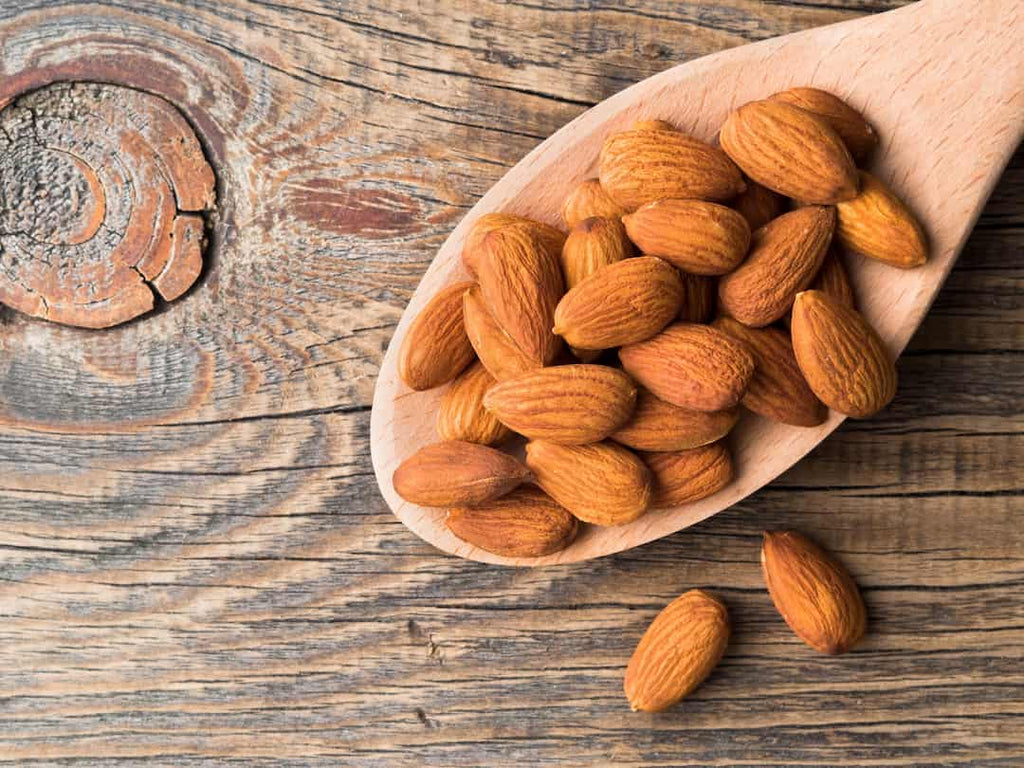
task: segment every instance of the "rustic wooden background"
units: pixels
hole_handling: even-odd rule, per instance
[[[377,366],[405,303],[439,244],[473,202],[528,150],[589,105],[675,63],[730,46],[895,7],[899,0],[552,2],[137,0],[0,0],[0,99],[56,79],[90,79],[137,86],[175,101],[193,121],[219,174],[219,201],[206,273],[187,297],[127,326],[99,333],[66,329],[0,310],[0,763],[39,764],[466,766],[495,765],[1021,765],[1024,753],[1024,538],[1021,497],[1024,252],[1024,153],[1018,152],[928,319],[900,363],[902,386],[896,403],[873,420],[848,424],[793,470],[746,502],[688,531],[618,556],[561,568],[509,571],[435,553],[394,520],[377,492],[368,454],[369,405]],[[763,527],[798,527],[838,552],[862,584],[873,623],[859,651],[834,660],[811,653],[782,624],[763,589],[756,558]],[[668,600],[692,586],[713,587],[729,603],[736,626],[734,642],[713,678],[679,708],[659,716],[630,714],[620,689],[624,666],[645,625]]]

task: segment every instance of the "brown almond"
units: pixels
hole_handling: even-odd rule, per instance
[[[810,390],[797,364],[788,332],[774,327],[750,328],[731,318],[721,317],[715,320],[714,325],[745,344],[755,359],[755,371],[742,401],[743,405],[750,410],[775,421],[796,426],[812,427],[822,424],[827,417],[827,409]]]
[[[575,228],[586,219],[595,217],[599,218],[618,219],[626,212],[603,190],[597,177],[583,181],[569,194],[562,207],[561,213],[563,221],[571,229]]]
[[[840,136],[856,163],[860,163],[867,159],[878,144],[878,137],[874,130],[861,114],[843,100],[826,91],[807,87],[798,87],[774,94],[770,100],[782,101],[809,111],[825,121]]]
[[[753,357],[745,347],[718,329],[696,324],[675,323],[648,341],[621,347],[619,356],[625,370],[638,382],[660,398],[681,407],[704,411],[718,411],[734,407],[741,399],[754,370]]]
[[[489,213],[482,215],[473,223],[463,243],[462,256],[463,264],[474,278],[478,273],[478,263],[481,256],[481,248],[485,237],[491,232],[507,226],[519,224],[528,227],[542,244],[547,252],[554,257],[558,257],[567,235],[554,227],[520,215],[505,213]]]
[[[683,322],[704,323],[710,320],[714,313],[717,299],[717,283],[715,279],[707,276],[693,275],[681,271],[680,276],[683,286],[683,299],[677,319]]]
[[[570,290],[599,269],[623,260],[633,254],[633,247],[628,238],[623,223],[618,219],[592,217],[584,220],[575,226],[566,240],[561,255],[561,261],[566,288]]]
[[[805,110],[782,101],[765,100],[748,103],[730,114],[720,132],[721,147],[747,176],[766,187],[787,197],[814,204],[830,204],[856,197],[858,182],[854,161],[839,135],[822,119]]]
[[[601,185],[613,200],[627,211],[635,210],[646,203],[665,198],[690,198],[720,201],[733,198],[745,188],[738,169],[722,150],[677,131],[643,129],[626,131],[609,136],[601,151],[599,173]]]
[[[531,225],[513,224],[491,232],[483,239],[479,272],[481,294],[493,318],[528,359],[540,365],[551,363],[560,348],[560,339],[552,333],[554,310],[565,289],[559,259],[551,255],[534,233]]]
[[[820,290],[842,305],[855,309],[856,303],[852,285],[842,258],[833,246],[827,253],[820,269],[809,287],[812,290]]]
[[[624,372],[606,366],[579,364],[540,369],[500,383],[490,389],[484,399],[485,407],[510,429],[530,438],[568,444],[581,444],[603,440],[622,425],[630,416],[635,406],[636,386]]]
[[[513,457],[487,446],[461,441],[446,441],[425,446],[403,462],[394,472],[393,483],[396,492],[405,500],[415,504],[434,507],[453,506],[470,506],[487,502],[503,495],[530,478],[530,471]]]
[[[651,476],[645,465],[637,456],[621,446],[608,442],[568,446],[542,441],[531,441],[526,448],[526,464],[534,473],[538,485],[580,520],[602,526],[617,526],[633,521],[646,512],[651,500]]]
[[[575,348],[586,349],[605,349],[642,341],[655,335],[677,316],[683,297],[683,286],[677,270],[665,261],[654,257],[640,257],[625,260],[601,268],[566,293],[557,306],[554,317],[554,332]]]
[[[746,190],[730,202],[731,206],[739,212],[747,222],[751,232],[763,226],[786,211],[785,199],[779,195],[754,181],[746,179]]]
[[[466,333],[472,346],[483,365],[496,380],[501,381],[512,378],[540,367],[539,364],[529,358],[522,352],[511,338],[497,323],[484,303],[479,287],[474,287],[465,292],[464,299],[463,317]]]
[[[808,287],[820,268],[830,243],[835,223],[835,208],[808,205],[778,217],[754,233],[750,252],[745,262],[735,271],[720,279],[718,287],[719,306],[723,312],[747,325],[758,327],[767,325],[783,317],[790,309],[796,294]]]
[[[733,465],[729,451],[721,441],[712,444],[682,451],[649,453],[643,454],[643,458],[652,473],[655,492],[652,507],[659,509],[669,508],[693,502],[713,495],[730,483],[733,477]]]
[[[442,440],[449,441],[458,440],[488,445],[496,443],[507,437],[511,433],[496,417],[485,409],[483,402],[485,393],[497,382],[480,362],[476,362],[463,372],[452,384],[441,400],[436,421],[436,429]]]
[[[400,377],[412,390],[421,391],[431,389],[452,380],[473,361],[474,353],[465,330],[463,320],[463,295],[473,284],[469,282],[461,282],[442,289],[429,301],[412,322],[400,349],[397,369]]]
[[[718,599],[701,590],[692,590],[679,597],[662,610],[647,629],[629,662],[624,679],[624,691],[633,711],[660,712],[672,707],[698,687],[709,676],[724,654],[730,637],[730,623],[727,609]]]
[[[867,618],[865,606],[856,584],[846,569],[826,552],[796,531],[765,532],[761,553],[762,570],[769,593],[777,609],[794,633],[812,648],[822,653],[833,655],[844,653],[855,645],[865,634]]]
[[[739,416],[738,407],[720,411],[704,412],[678,407],[656,397],[653,393],[641,388],[638,392],[636,407],[629,421],[611,435],[611,439],[635,450],[648,451],[677,451],[703,446],[719,440],[731,431]]]
[[[856,310],[843,306],[820,291],[806,291],[799,294],[794,304],[792,320],[792,335],[795,357],[806,381],[817,397],[832,409],[849,416],[864,418],[875,414],[887,405],[895,395],[897,384],[897,372],[891,356],[875,330]]]
[[[647,255],[661,257],[680,269],[697,275],[721,275],[731,271],[744,260],[749,246],[751,233],[748,224],[741,214],[723,205],[699,200],[664,199],[643,205],[633,213],[622,217],[630,239]]]
[[[575,517],[541,490],[532,486],[523,486],[506,495],[485,504],[469,508],[456,508],[449,510],[445,521],[448,528],[459,538],[479,548],[504,557],[540,557],[564,550],[571,544],[577,535],[579,524]]]
[[[860,171],[861,191],[857,197],[837,205],[838,220],[836,231],[837,239],[844,247],[868,257],[905,269],[921,266],[927,261],[928,249],[925,235],[916,218],[906,205],[881,181],[869,173]]]

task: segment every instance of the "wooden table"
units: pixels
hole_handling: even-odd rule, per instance
[[[39,764],[466,766],[493,765],[1021,765],[1024,758],[1024,534],[1021,523],[1021,350],[1024,339],[1024,155],[1018,152],[928,319],[900,363],[901,391],[895,403],[875,419],[848,424],[793,470],[743,504],[665,540],[601,561],[535,571],[488,567],[440,555],[397,523],[378,495],[368,453],[369,408],[376,369],[400,314],[435,250],[472,203],[531,147],[593,103],[674,63],[734,45],[901,5],[899,0],[792,2],[485,2],[199,0],[86,3],[1,0],[0,81],[4,96],[58,79],[100,80],[145,89],[176,103],[191,120],[219,177],[205,273],[185,297],[115,330],[84,332],[2,311],[0,328],[0,762]],[[830,659],[810,651],[784,626],[763,589],[757,561],[761,529],[798,527],[839,553],[863,586],[872,621],[868,639],[854,654]],[[667,601],[696,585],[715,589],[731,606],[736,636],[714,677],[680,707],[659,716],[629,713],[620,687],[624,666],[644,627]]]

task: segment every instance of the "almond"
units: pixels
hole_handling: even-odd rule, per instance
[[[484,302],[478,287],[474,287],[464,293],[463,317],[466,333],[472,346],[483,365],[496,380],[501,381],[512,378],[540,367],[538,363],[528,358],[516,345],[509,335],[502,329],[491,315]]]
[[[850,308],[855,308],[855,298],[852,286],[847,271],[839,254],[834,248],[830,248],[826,255],[822,265],[809,287],[813,290],[820,290],[839,303]]]
[[[459,538],[479,548],[504,557],[539,557],[555,553],[568,547],[576,537],[579,525],[575,517],[537,487],[523,486],[500,498],[472,508],[456,508],[449,510],[445,521],[448,528]]]
[[[428,303],[412,322],[400,348],[397,370],[400,377],[411,389],[421,391],[433,388],[452,380],[473,361],[474,354],[463,324],[463,295],[473,284],[468,282],[461,282],[442,289]]]
[[[675,127],[670,123],[666,121],[658,119],[647,119],[645,120],[638,120],[631,125],[631,130],[644,130],[667,131],[676,131]]]
[[[457,378],[442,398],[437,415],[436,428],[441,439],[447,441],[458,440],[482,444],[493,444],[507,437],[511,432],[494,416],[483,407],[484,394],[497,382],[480,362],[476,362]]]
[[[479,275],[481,294],[493,318],[528,359],[542,365],[552,361],[560,348],[560,339],[552,333],[554,310],[564,291],[564,283],[558,259],[550,254],[535,234],[531,225],[512,224],[488,233],[482,242]]]
[[[608,442],[568,446],[542,441],[531,441],[526,448],[526,464],[534,473],[538,485],[579,519],[599,526],[617,526],[633,521],[646,511],[651,501],[651,476],[645,465],[637,456],[621,446]]]
[[[717,283],[714,279],[709,277],[680,272],[680,276],[683,286],[683,299],[677,319],[684,322],[699,323],[704,323],[711,319],[715,309],[717,294]]]
[[[737,408],[711,412],[697,411],[678,407],[660,399],[645,389],[639,389],[636,407],[630,419],[610,437],[614,440],[635,450],[650,451],[678,451],[702,446],[716,441],[728,434],[738,420],[739,412]]]
[[[912,268],[920,266],[926,262],[928,249],[924,233],[919,223],[907,206],[885,185],[873,175],[860,171],[861,191],[857,197],[837,205],[838,219],[836,234],[840,243],[850,250],[900,268]]]
[[[733,407],[741,400],[754,369],[754,361],[749,351],[722,331],[698,324],[675,323],[648,341],[621,347],[619,356],[624,368],[633,378],[660,398],[681,407],[704,411],[718,411]]]
[[[566,288],[570,290],[599,269],[622,260],[632,255],[633,247],[627,237],[623,223],[618,219],[592,217],[584,220],[575,226],[566,240],[561,255],[561,261]]]
[[[528,227],[542,244],[547,252],[555,258],[559,254],[566,238],[565,234],[556,228],[538,221],[520,215],[505,213],[488,213],[480,216],[471,226],[463,243],[462,256],[463,264],[474,278],[478,273],[478,265],[484,238],[491,232],[509,225],[519,224]]]
[[[808,203],[829,204],[853,198],[857,193],[857,174],[853,159],[839,135],[822,119],[803,109],[781,101],[764,100],[748,103],[730,114],[720,132],[720,141],[723,149],[747,176],[766,187],[785,196]]]
[[[733,270],[745,258],[750,242],[750,229],[742,215],[728,207],[714,203],[697,200],[665,199],[643,205],[633,213],[622,217],[630,239],[646,254],[663,258],[682,270],[698,275],[721,275]]]
[[[749,328],[727,316],[716,319],[714,325],[745,344],[755,359],[755,371],[742,401],[743,405],[750,410],[775,421],[796,426],[811,427],[821,425],[827,419],[827,410],[810,389],[797,364],[789,334],[778,328]]]
[[[636,386],[624,372],[606,366],[579,364],[540,369],[500,383],[490,389],[484,399],[485,407],[509,428],[532,439],[538,439],[567,444],[578,444],[601,441],[627,421],[635,406]]]
[[[747,189],[730,203],[746,220],[751,232],[761,227],[780,215],[786,210],[784,198],[763,186],[749,179],[745,179]]]
[[[769,593],[777,609],[794,633],[813,649],[831,655],[843,653],[855,645],[864,635],[866,628],[866,609],[856,584],[846,569],[815,544],[797,532],[765,532],[761,553],[762,570]]]
[[[582,182],[569,194],[562,207],[561,214],[564,222],[572,230],[584,220],[593,217],[615,219],[619,219],[625,212],[602,188],[598,179],[592,178]]]
[[[660,712],[673,706],[698,687],[708,676],[724,655],[730,635],[730,623],[727,609],[718,599],[701,590],[692,590],[679,597],[662,610],[645,632],[627,667],[624,683],[625,694],[633,711]]]
[[[660,509],[674,507],[711,496],[729,484],[733,477],[733,466],[730,454],[722,441],[710,445],[674,452],[645,453],[642,457],[653,474],[655,491],[652,507]]]
[[[859,112],[831,93],[816,88],[798,87],[772,95],[771,100],[785,102],[809,111],[825,121],[842,139],[855,162],[860,163],[867,159],[878,144],[878,137],[874,130]]]
[[[713,200],[727,200],[739,194],[744,188],[742,177],[733,162],[719,149],[677,131],[640,129],[613,134],[606,140],[600,155],[599,174],[601,185],[613,200],[629,212],[646,203],[666,198],[691,198]]]
[[[745,262],[735,271],[720,280],[718,288],[719,306],[723,312],[745,324],[758,327],[767,325],[783,317],[791,308],[795,295],[810,284],[821,266],[831,240],[835,222],[835,208],[808,205],[778,217],[754,233],[750,252]]]
[[[425,506],[470,506],[490,501],[507,493],[530,477],[529,471],[513,457],[487,446],[461,441],[447,441],[426,446],[404,461],[393,474],[393,484],[396,492],[406,501]]]
[[[856,310],[843,306],[820,291],[806,291],[799,294],[793,308],[792,333],[794,351],[799,367],[811,389],[826,405],[845,415],[862,418],[874,415],[893,399],[897,386],[897,373],[890,354],[875,330]]]
[[[641,257],[626,260],[603,267],[571,289],[560,301],[554,315],[554,331],[577,349],[604,349],[642,341],[655,335],[677,316],[683,297],[683,287],[678,271],[666,262],[654,257]]]

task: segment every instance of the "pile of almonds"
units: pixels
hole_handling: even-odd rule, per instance
[[[451,383],[437,413],[438,442],[416,452],[394,472],[395,491],[410,503],[448,509],[446,523],[454,535],[491,553],[514,558],[546,556],[570,546],[582,525],[621,526],[654,508],[674,507],[713,495],[732,481],[734,464],[724,441],[743,408],[777,422],[804,428],[821,425],[831,410],[860,419],[875,414],[895,397],[897,378],[892,355],[857,308],[842,256],[846,250],[902,268],[921,266],[928,256],[924,232],[907,207],[883,182],[857,167],[870,157],[878,136],[858,112],[832,94],[798,87],[743,106],[729,115],[713,147],[660,120],[644,120],[606,139],[599,158],[599,178],[583,181],[566,198],[561,215],[570,232],[507,212],[487,214],[475,220],[463,244],[462,261],[473,279],[444,288],[415,318],[400,349],[399,375],[415,391]],[[672,703],[701,681],[718,659],[709,649],[725,646],[729,626],[724,607],[703,592],[689,592],[664,610],[645,636],[627,674],[626,688],[635,709],[659,709]],[[667,676],[679,685],[649,690],[647,670],[680,663],[686,654],[660,659],[661,635],[675,632],[682,615],[703,663]],[[769,590],[787,621],[814,647],[841,651],[857,637],[814,641],[783,594],[808,585],[772,586]],[[770,576],[773,549],[800,546],[801,558],[832,563],[805,539],[765,538],[765,573]],[[508,441],[513,432],[526,438],[525,463],[491,446]],[[834,574],[829,586],[849,591],[852,581],[823,565],[811,575]]]

